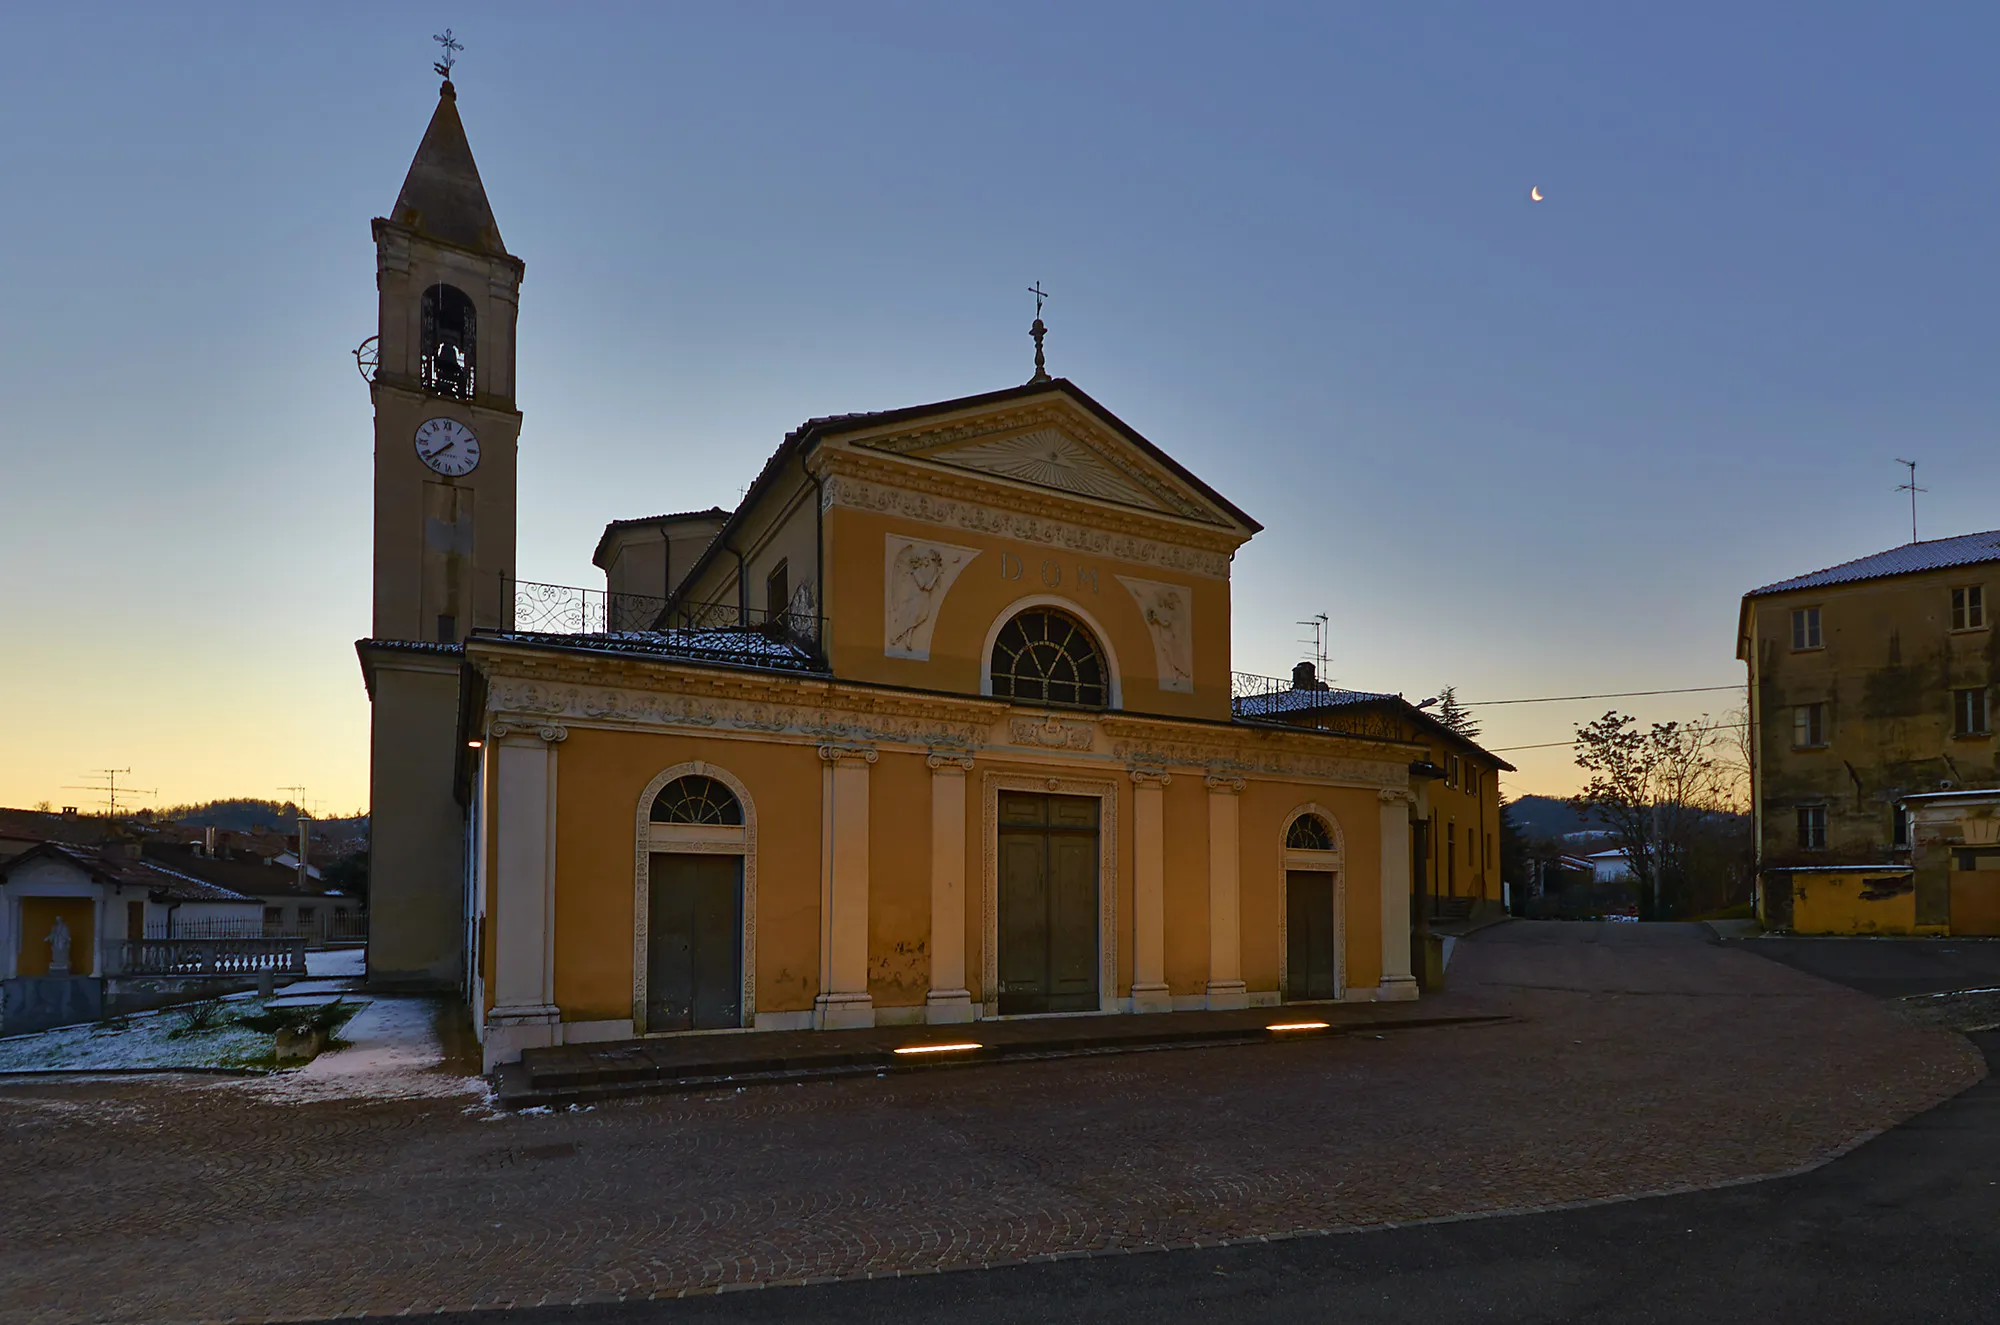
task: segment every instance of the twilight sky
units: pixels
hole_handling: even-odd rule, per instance
[[[1235,562],[1235,666],[1280,674],[1300,655],[1298,618],[1328,612],[1334,680],[1421,698],[1450,683],[1471,700],[1738,683],[1733,617],[1743,590],[1907,540],[1898,455],[1919,459],[1926,537],[1996,527],[1996,286],[1999,7],[1975,6],[1146,4],[26,6],[0,8],[0,687],[0,804],[92,803],[64,786],[116,766],[164,802],[306,785],[328,813],[366,802],[367,705],[351,642],[368,630],[371,412],[348,352],[374,329],[370,218],[388,211],[435,102],[432,32],[457,29],[460,105],[504,238],[527,265],[520,324],[522,577],[601,586],[587,558],[605,520],[733,502],[785,431],[809,415],[928,402],[1025,380],[1031,281],[1047,283],[1050,369],[1070,377],[1268,526]],[[1502,749],[1564,740],[1608,702],[1487,709],[1487,744]],[[1510,793],[1573,790],[1567,749],[1520,750]],[[1736,707],[1728,693],[1623,702],[1647,719]]]

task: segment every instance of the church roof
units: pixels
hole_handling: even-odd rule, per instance
[[[670,628],[665,630],[582,633],[507,631],[476,631],[474,640],[583,652],[632,655],[693,663],[821,675],[824,669],[809,651],[786,639],[772,637],[759,630],[716,628]]]
[[[458,112],[454,85],[448,80],[442,84],[439,101],[395,203],[391,219],[433,239],[476,252],[505,257],[506,252]]]

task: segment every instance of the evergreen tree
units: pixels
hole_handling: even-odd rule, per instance
[[[1446,686],[1440,691],[1437,713],[1438,720],[1455,733],[1469,740],[1475,740],[1479,737],[1481,728],[1468,709],[1456,699],[1455,686]]]

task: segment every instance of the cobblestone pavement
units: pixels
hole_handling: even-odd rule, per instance
[[[453,1100],[276,1104],[246,1084],[160,1079],[0,1085],[0,1317],[10,1321],[266,1320],[546,1303],[998,1263],[1052,1254],[1149,1248],[1526,1208],[1712,1185],[1806,1166],[1955,1093],[1982,1075],[1981,1057],[1957,1034],[1913,1023],[1867,996],[1711,942],[1696,927],[1515,924],[1485,931],[1458,948],[1441,1008],[1512,1012],[1509,1024],[1250,1047],[1163,1052],[618,1102],[586,1111],[514,1117]]]

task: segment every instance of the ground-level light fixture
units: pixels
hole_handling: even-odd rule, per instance
[[[893,1052],[899,1055],[917,1055],[937,1053],[970,1051],[980,1049],[983,1045],[971,1042],[915,1045],[896,1048]]]
[[[1323,1021],[1312,1021],[1310,1022],[1284,1023],[1267,1025],[1266,1030],[1274,1032],[1317,1030],[1329,1029],[1331,1024]]]

